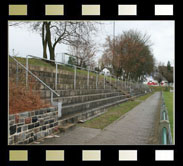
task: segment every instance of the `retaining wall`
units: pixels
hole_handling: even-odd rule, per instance
[[[9,145],[16,144],[28,144],[39,139],[58,131],[58,109],[55,107],[51,107],[49,108],[45,108],[38,110],[9,115],[9,140],[8,138]]]
[[[55,68],[50,68],[46,67],[29,65],[29,70],[31,71],[49,86],[53,89],[55,89],[55,75],[56,71]],[[65,70],[61,68],[62,69],[58,69],[57,78],[57,89],[64,90],[74,89],[74,72]],[[83,74],[84,73],[77,72],[76,77],[76,89],[96,89],[96,76],[91,74],[91,72],[90,71],[89,80],[89,86],[87,86],[87,73]],[[16,76],[16,64],[14,63],[9,63],[9,73],[12,77],[13,74],[15,78]],[[98,79],[98,84],[97,88],[99,89],[103,89],[104,87],[104,78],[100,77]],[[36,87],[37,90],[46,90],[45,86],[39,83],[38,83]],[[22,73],[25,77],[25,70],[20,67],[19,67],[18,71],[20,75]],[[33,81],[32,79],[36,80],[32,77],[31,78],[29,73],[29,82]],[[107,83],[105,87],[109,89],[110,88]]]

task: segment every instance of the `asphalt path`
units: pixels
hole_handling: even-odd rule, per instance
[[[83,127],[77,127],[73,130],[58,134],[56,138],[46,138],[38,144],[57,145],[141,145],[154,144],[158,144],[158,125],[159,121],[160,99],[161,97],[160,92],[156,92],[144,101],[143,101],[138,105],[105,128],[103,130]]]

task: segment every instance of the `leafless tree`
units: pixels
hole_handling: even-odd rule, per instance
[[[73,45],[70,45],[69,50],[74,57],[75,57],[77,65],[83,67],[87,67],[87,66],[91,68],[94,68],[96,66],[94,58],[95,58],[97,50],[96,46],[93,42],[92,40],[88,39],[86,40],[88,41],[79,40],[75,40]]]
[[[86,41],[86,37],[87,39],[91,34],[92,33],[96,32],[97,28],[96,29],[95,23],[87,21],[45,21],[41,22],[36,22],[31,25],[34,30],[40,32],[42,38],[43,52],[43,57],[47,58],[47,54],[46,52],[47,48],[49,49],[50,57],[51,61],[55,59],[55,49],[58,43],[59,44],[74,45],[76,40],[79,39],[82,41]]]
[[[38,32],[41,35],[43,48],[43,56],[44,58],[48,58],[47,53],[47,49],[48,47],[50,58],[51,60],[55,60],[55,49],[58,43],[59,44],[74,45],[74,43],[78,38],[82,41],[87,41],[87,40],[90,36],[91,35],[97,31],[96,22],[90,21],[22,21],[20,22],[13,22],[9,23],[9,26],[19,26],[23,24],[27,24],[29,29],[32,31]]]

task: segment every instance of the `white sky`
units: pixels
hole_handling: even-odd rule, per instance
[[[175,39],[174,32],[174,21],[115,21],[115,31],[115,35],[121,34],[124,31],[132,30],[136,30],[142,32],[142,33],[146,33],[151,36],[150,38],[152,45],[153,43],[152,48],[153,54],[157,62],[162,62],[166,65],[169,60],[174,67],[174,37]],[[21,56],[24,57],[29,54],[30,55],[39,56],[37,57],[42,57],[42,43],[40,34],[31,31],[24,27],[15,27],[11,26],[13,27],[9,27],[9,52],[11,55],[14,48],[15,52],[16,53],[20,54],[17,56]],[[113,23],[114,21],[102,21],[103,24],[99,27],[99,30],[96,36],[93,36],[93,39],[99,48],[100,51],[97,54],[97,58],[101,57],[103,49],[102,46],[104,44],[106,36],[109,35],[113,36]],[[56,46],[55,54],[56,53],[61,53],[68,52],[67,46],[63,45],[64,44],[60,44]]]

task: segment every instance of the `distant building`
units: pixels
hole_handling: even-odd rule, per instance
[[[156,80],[151,76],[147,76],[145,79],[145,81],[143,83],[147,85],[154,86],[168,86],[168,82],[165,78],[161,81],[160,85],[157,80]]]
[[[108,70],[110,69],[104,68],[100,73],[100,74],[107,75],[107,76],[111,75],[110,71]]]

